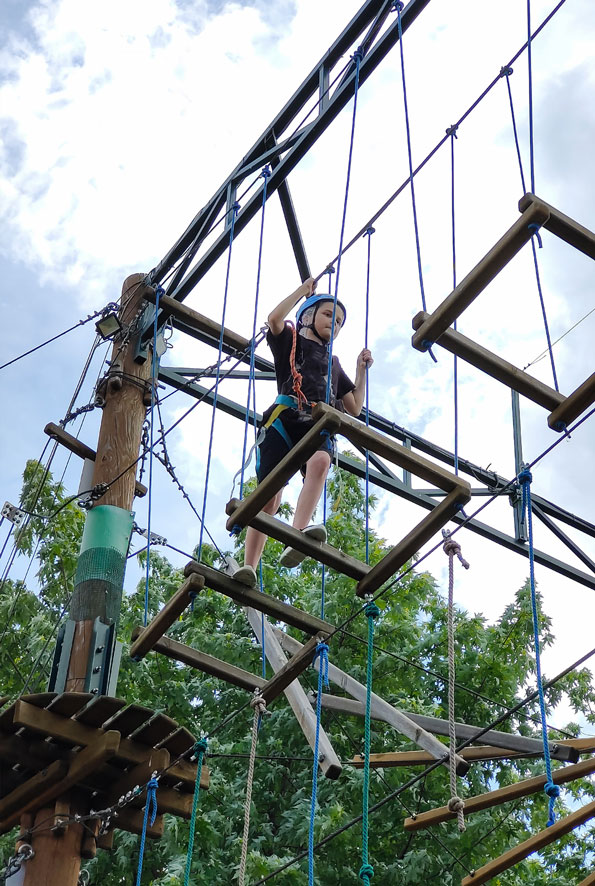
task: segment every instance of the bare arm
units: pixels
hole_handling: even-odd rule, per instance
[[[353,416],[357,417],[361,412],[364,402],[366,383],[366,369],[371,367],[374,362],[370,350],[364,348],[359,355],[357,360],[356,369],[355,386],[353,390],[344,396],[342,400],[346,412]]]
[[[271,331],[274,335],[278,335],[283,331],[285,318],[302,298],[307,298],[313,293],[316,287],[316,281],[310,277],[301,284],[292,294],[288,296],[275,307],[270,313],[268,317],[268,324]]]

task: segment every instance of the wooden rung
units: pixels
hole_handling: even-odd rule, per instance
[[[260,676],[254,675],[249,672],[167,637],[163,637],[152,646],[154,651],[200,671],[223,680],[230,684],[247,690],[251,692],[256,688],[263,688],[266,684],[266,680]],[[132,636],[142,636],[144,629],[140,627],[135,627]]]
[[[358,596],[363,597],[376,591],[383,583],[389,579],[427,542],[451,519],[471,497],[464,488],[457,488],[451,492],[400,542],[378,563],[371,570],[364,578],[359,581],[356,590]]]
[[[20,810],[26,807],[29,802],[55,783],[62,781],[68,770],[68,763],[63,760],[56,760],[47,767],[14,789],[0,800],[0,820],[16,810]]]
[[[321,434],[328,431],[331,435],[336,433],[340,426],[340,413],[332,409],[316,421],[300,442],[296,444],[262,482],[258,484],[255,490],[242,500],[240,507],[233,509],[233,516],[228,519],[226,526],[230,533],[237,526],[244,528],[286,484],[306,461],[320,448]],[[225,509],[229,515],[230,502]]]
[[[327,544],[315,541],[297,529],[274,517],[261,511],[250,520],[250,526],[296,549],[319,562],[351,578],[358,580],[366,575],[372,569],[368,565]],[[239,506],[241,501],[233,498],[229,504]]]
[[[386,768],[427,765],[436,761],[436,757],[425,751],[404,751],[402,752],[388,752],[370,755],[370,765],[374,768]],[[459,756],[469,763],[523,757],[527,755],[504,749],[500,749],[489,746],[466,747],[458,752]],[[350,762],[357,768],[362,768],[364,764],[363,757],[358,755]],[[443,744],[444,753],[448,753],[448,747]]]
[[[552,429],[558,431],[562,431],[586,410],[590,406],[595,402],[595,372],[573,392],[558,406],[552,411],[548,418],[548,426]]]
[[[550,214],[547,205],[536,199],[524,210],[522,215],[495,245],[458,285],[454,290],[437,308],[412,337],[412,346],[421,351],[427,350],[427,346],[424,342],[435,342],[474,300],[531,238],[533,233],[529,226],[533,224],[543,225],[548,221]]]
[[[203,576],[206,586],[233,599],[242,606],[250,606],[280,621],[291,625],[311,635],[322,633],[329,634],[334,631],[334,627],[330,624],[291,605],[258,590],[249,588],[226,574],[191,560],[185,567],[184,572],[187,577],[193,572]]]
[[[293,655],[260,690],[260,694],[268,704],[280,695],[313,661],[318,644],[327,638],[327,635],[320,635],[312,638],[303,646],[301,650]]]
[[[495,730],[490,730],[479,737],[482,742],[488,742],[492,746],[514,752],[534,756],[540,756],[544,753],[542,740],[510,733],[506,733]],[[365,713],[365,706],[363,702],[343,697],[322,693],[322,707],[364,717]],[[403,711],[405,716],[430,733],[449,737],[449,725],[447,721],[439,718]],[[575,762],[579,759],[580,751],[574,747],[571,739],[570,743],[550,742],[550,758],[565,762]],[[478,727],[463,723],[457,722],[455,726],[457,741],[468,740],[481,731]],[[374,699],[372,699],[371,713],[372,719],[383,720],[382,711],[375,708]],[[595,744],[593,739],[590,744]]]
[[[440,346],[452,353],[546,409],[554,410],[566,401],[564,396],[507,361],[501,358],[455,330],[448,328],[435,342]],[[418,329],[431,317],[427,312],[421,311],[413,318],[412,325],[414,329]]]
[[[218,340],[221,334],[221,326],[215,321],[190,308],[177,300],[162,294],[159,299],[159,306],[163,309],[165,316],[172,315],[188,326],[200,332],[204,332]],[[249,347],[250,341],[224,327],[223,334],[223,343],[235,350],[242,350]],[[155,305],[155,291],[148,286],[143,298]]]
[[[595,815],[595,800],[553,824],[477,870],[471,875],[462,879],[462,886],[479,886],[497,875],[513,866],[528,856],[553,842],[586,822]]]
[[[152,776],[153,772],[159,772],[167,767],[170,761],[170,756],[168,751],[164,749],[152,749],[150,755],[146,760],[128,770],[116,781],[111,783],[108,787],[105,794],[106,805],[111,805],[128,792],[136,787],[146,784]],[[158,811],[166,811],[162,809]]]
[[[511,784],[497,790],[465,799],[465,816],[489,808],[536,793],[542,790],[547,781],[547,777],[542,775]],[[456,817],[456,813],[450,812],[447,806],[443,806],[404,820],[404,829],[411,831],[416,831]],[[552,781],[559,785],[587,776],[595,772],[595,756],[577,764],[558,769],[552,773]]]
[[[186,580],[180,589],[171,597],[160,611],[152,620],[141,634],[137,634],[137,639],[133,642],[129,653],[131,658],[136,661],[140,661],[155,645],[158,639],[162,637],[173,623],[177,620],[182,613],[191,603],[194,595],[198,594],[204,586],[204,579],[193,572]]]
[[[333,415],[338,417],[340,423],[338,432],[356,446],[366,449],[448,493],[456,489],[466,489],[470,493],[470,486],[465,480],[371,428],[367,427],[363,422],[339,412],[325,403],[319,403],[314,407],[312,415],[316,419]]]
[[[74,454],[85,460],[95,461],[97,452],[64,430],[60,425],[50,422],[44,427],[44,433],[58,442]],[[135,483],[135,497],[144,497],[147,493],[147,487],[137,481]]]
[[[529,206],[536,202],[548,208],[549,218],[543,225],[548,231],[591,258],[595,259],[595,234],[574,220],[531,193],[526,193],[519,202],[519,210],[524,213]]]

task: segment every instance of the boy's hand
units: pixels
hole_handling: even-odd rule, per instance
[[[357,359],[356,370],[364,372],[367,367],[369,369],[373,364],[374,361],[370,349],[364,348],[359,354]]]
[[[302,283],[298,290],[299,296],[301,298],[308,298],[313,294],[315,290],[317,285],[317,281],[313,278],[309,277]]]

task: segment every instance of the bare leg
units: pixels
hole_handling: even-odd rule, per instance
[[[293,526],[298,529],[304,529],[310,522],[321,495],[331,463],[330,455],[324,451],[320,450],[313,454],[306,464],[306,475],[302,489],[298,499],[294,516]]]
[[[248,527],[245,544],[244,564],[256,569],[262,555],[267,538],[265,534],[257,530],[252,527]],[[263,509],[264,513],[274,514],[278,511],[282,497],[282,491],[279,491],[267,504]]]

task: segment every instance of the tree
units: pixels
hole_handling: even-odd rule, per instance
[[[122,697],[166,712],[198,736],[214,733],[209,742],[210,791],[201,792],[191,882],[232,883],[237,872],[252,714],[247,707],[220,729],[221,720],[245,705],[246,692],[152,654],[138,664],[124,656],[117,693]],[[459,883],[464,870],[453,858],[462,857],[467,868],[478,866],[546,825],[546,795],[474,815],[460,838],[453,822],[409,836],[400,825],[407,812],[444,804],[448,798],[448,775],[441,766],[370,817],[370,855],[379,884]],[[436,716],[446,716],[446,602],[430,575],[413,570],[381,599],[374,659],[374,690],[399,707]],[[283,697],[274,702],[260,732],[253,799],[247,881],[252,884],[301,852],[307,844],[311,785],[312,755]],[[482,616],[457,611],[457,719],[483,726],[521,698],[527,685],[534,681],[534,653],[528,585],[523,586],[495,624],[489,625]],[[65,506],[50,524],[32,521],[23,542],[29,552],[39,541],[38,558],[43,596],[21,587],[19,615],[21,631],[54,625],[69,586],[70,551],[76,550],[82,522],[76,506]],[[262,655],[241,609],[214,591],[204,590],[193,607],[169,632],[173,638],[259,674]],[[592,833],[587,827],[507,873],[506,884],[546,884],[555,871],[556,884],[574,884],[587,874],[586,859]],[[329,542],[363,560],[365,556],[364,521],[365,498],[358,480],[338,470],[329,482]],[[270,539],[262,562],[265,590],[313,613],[320,610],[321,569],[312,559],[290,573],[278,566],[281,544]],[[361,813],[362,772],[346,764],[339,782],[319,779],[316,839],[333,833]],[[144,886],[178,886],[182,883],[189,824],[168,816],[164,839],[147,847],[143,876]],[[356,824],[332,839],[316,855],[316,879],[325,886],[355,886],[359,881],[361,826]],[[88,866],[93,884],[134,884],[139,838],[118,831],[113,854],[101,853]],[[544,771],[541,759],[473,765],[464,793],[474,794]],[[344,633],[331,639],[332,662],[365,683],[366,655],[364,618],[358,616]],[[347,761],[363,749],[363,721],[324,711],[322,723],[341,759]],[[593,722],[594,694],[588,669],[572,673],[547,694],[552,706],[565,694],[576,712]],[[162,555],[150,552],[149,617],[153,616],[184,578]],[[353,596],[353,581],[331,572],[327,575],[325,618],[339,624],[362,604]],[[412,777],[413,770],[389,769],[371,774],[371,805]],[[143,617],[144,581],[136,593],[125,595],[119,633],[125,641]],[[372,751],[410,749],[411,744],[383,723],[372,724]],[[539,736],[535,703],[499,728]],[[300,886],[308,881],[304,862],[289,867],[270,882]],[[572,785],[563,802],[570,806],[592,796],[594,790],[586,781]],[[44,514],[64,503],[64,491],[48,477]],[[2,651],[1,678],[13,694],[19,685],[10,660]],[[23,646],[11,652],[22,672],[31,670],[36,657]],[[377,562],[386,549],[384,540],[370,532],[370,559]],[[541,644],[547,646],[553,639],[547,617],[541,617]],[[218,566],[217,551],[203,545],[202,558]],[[15,587],[3,589],[0,610],[4,614]],[[316,673],[310,669],[302,678],[305,686],[316,689]],[[243,535],[235,542],[240,555]]]

